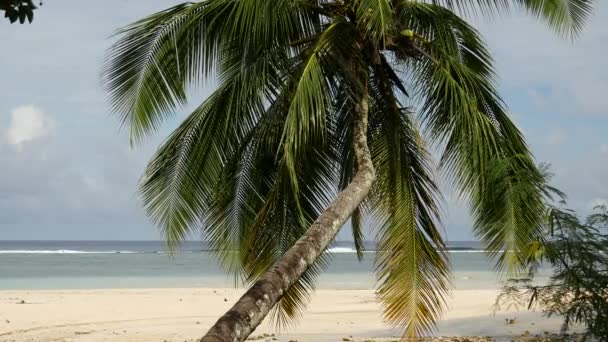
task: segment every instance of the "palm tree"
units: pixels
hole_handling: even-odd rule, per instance
[[[515,7],[544,20],[560,34],[576,35],[592,8],[591,1],[581,0],[211,0],[178,5],[143,19],[121,30],[117,42],[110,48],[103,78],[113,109],[128,128],[134,144],[156,130],[164,120],[186,103],[188,89],[206,80],[217,80],[217,87],[165,141],[148,164],[139,189],[144,206],[172,248],[198,227],[215,248],[220,263],[251,287],[200,341],[244,341],[270,312],[281,326],[298,317],[330,255],[323,253],[349,218],[357,251],[362,252],[363,221],[372,222],[378,244],[375,262],[379,295],[387,322],[404,327],[406,337],[428,332],[440,316],[450,282],[449,267],[440,225],[440,195],[436,181],[440,173],[472,208],[475,234],[483,241],[501,270],[516,270],[525,258],[523,250],[536,236],[543,214],[542,178],[520,132],[510,119],[494,85],[495,76],[490,55],[478,32],[458,15],[468,14],[498,15]],[[440,160],[436,166],[428,150],[436,148]]]

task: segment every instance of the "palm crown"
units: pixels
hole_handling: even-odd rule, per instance
[[[120,38],[110,49],[103,79],[115,111],[129,128],[133,142],[154,131],[167,117],[186,102],[187,88],[206,79],[217,79],[217,87],[165,141],[149,163],[141,182],[141,197],[149,215],[160,227],[171,247],[202,225],[205,237],[213,244],[223,265],[244,281],[255,281],[290,249],[330,202],[334,194],[351,183],[357,170],[353,147],[354,108],[364,97],[369,103],[368,143],[377,178],[370,193],[352,214],[352,231],[359,253],[362,247],[362,223],[366,216],[377,234],[376,269],[379,295],[389,322],[404,326],[410,336],[433,328],[449,286],[448,262],[440,227],[440,195],[436,182],[437,174],[443,175],[462,198],[471,203],[475,233],[497,259],[499,268],[512,270],[523,261],[523,250],[534,238],[543,215],[542,180],[519,129],[512,123],[496,90],[491,57],[478,32],[458,15],[468,14],[491,15],[518,8],[546,21],[561,34],[577,34],[591,9],[590,1],[580,0],[333,0],[210,0],[179,5],[140,20],[119,32]],[[286,323],[297,315],[314,287],[315,277],[331,257],[324,253],[282,297],[275,313],[279,323]],[[437,167],[428,152],[432,146],[440,153]]]

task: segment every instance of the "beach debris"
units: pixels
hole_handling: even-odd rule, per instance
[[[507,318],[505,319],[506,325],[512,325],[516,323],[517,319],[517,317],[511,319]]]
[[[224,298],[224,302],[228,302],[228,299],[226,298]]]
[[[199,325],[202,323],[200,321],[196,321],[196,324]]]
[[[5,322],[8,324],[10,324],[10,320],[6,319]]]
[[[87,335],[92,333],[92,331],[77,331],[73,333],[76,335]]]
[[[22,299],[18,301],[17,304],[26,304],[26,301]]]

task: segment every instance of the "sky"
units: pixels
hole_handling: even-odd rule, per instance
[[[9,25],[7,21],[0,21],[0,208],[0,240],[159,240],[159,231],[147,219],[137,199],[137,183],[146,162],[159,144],[188,112],[209,93],[210,89],[200,89],[189,105],[169,120],[155,136],[134,147],[129,145],[128,136],[116,118],[110,114],[99,76],[103,65],[104,52],[112,42],[112,33],[121,26],[178,2],[171,0],[113,0],[84,2],[77,0],[47,0],[37,12],[33,25]],[[552,164],[555,185],[567,193],[569,206],[583,213],[589,212],[594,205],[607,202],[608,194],[608,70],[604,65],[608,51],[608,1],[597,1],[596,10],[580,38],[574,41],[559,37],[546,27],[523,13],[515,12],[503,18],[484,19],[470,18],[485,37],[495,57],[499,78],[499,89],[510,109],[513,119],[525,134],[537,160]],[[466,207],[447,193],[444,208],[444,225],[447,237],[452,240],[472,240],[471,223]],[[350,233],[343,231],[338,238],[347,240]]]

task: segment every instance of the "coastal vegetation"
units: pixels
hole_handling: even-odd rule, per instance
[[[529,276],[509,280],[497,300],[497,306],[525,304],[528,309],[539,309],[549,316],[556,315],[563,318],[562,334],[569,333],[572,326],[583,325],[587,336],[598,341],[608,341],[608,254],[608,210],[605,205],[596,207],[595,212],[582,219],[573,211],[562,206],[549,208],[543,238],[531,245],[530,251]],[[543,262],[545,267],[551,266],[551,274],[548,283],[534,283],[534,277]]]
[[[471,209],[475,233],[502,269],[513,273],[525,264],[529,245],[541,237],[545,208],[544,180],[518,127],[512,122],[496,88],[496,76],[491,55],[476,29],[463,19],[463,15],[499,16],[515,10],[541,19],[561,35],[577,36],[592,8],[591,0],[438,0],[434,1],[356,0],[209,0],[178,5],[151,15],[120,30],[117,41],[109,50],[102,79],[114,111],[130,133],[132,143],[138,143],[186,104],[189,89],[215,79],[216,88],[163,143],[145,169],[140,188],[141,199],[151,219],[158,224],[172,249],[197,228],[214,245],[220,263],[250,288],[200,341],[244,341],[269,313],[283,326],[299,316],[314,288],[316,278],[331,258],[324,252],[344,224],[351,220],[353,240],[362,258],[363,224],[368,222],[378,242],[375,264],[379,297],[386,321],[404,329],[404,337],[417,336],[432,329],[441,315],[450,284],[449,266],[440,221],[441,196],[437,183],[440,176]],[[434,163],[430,151],[438,151],[438,164]]]

